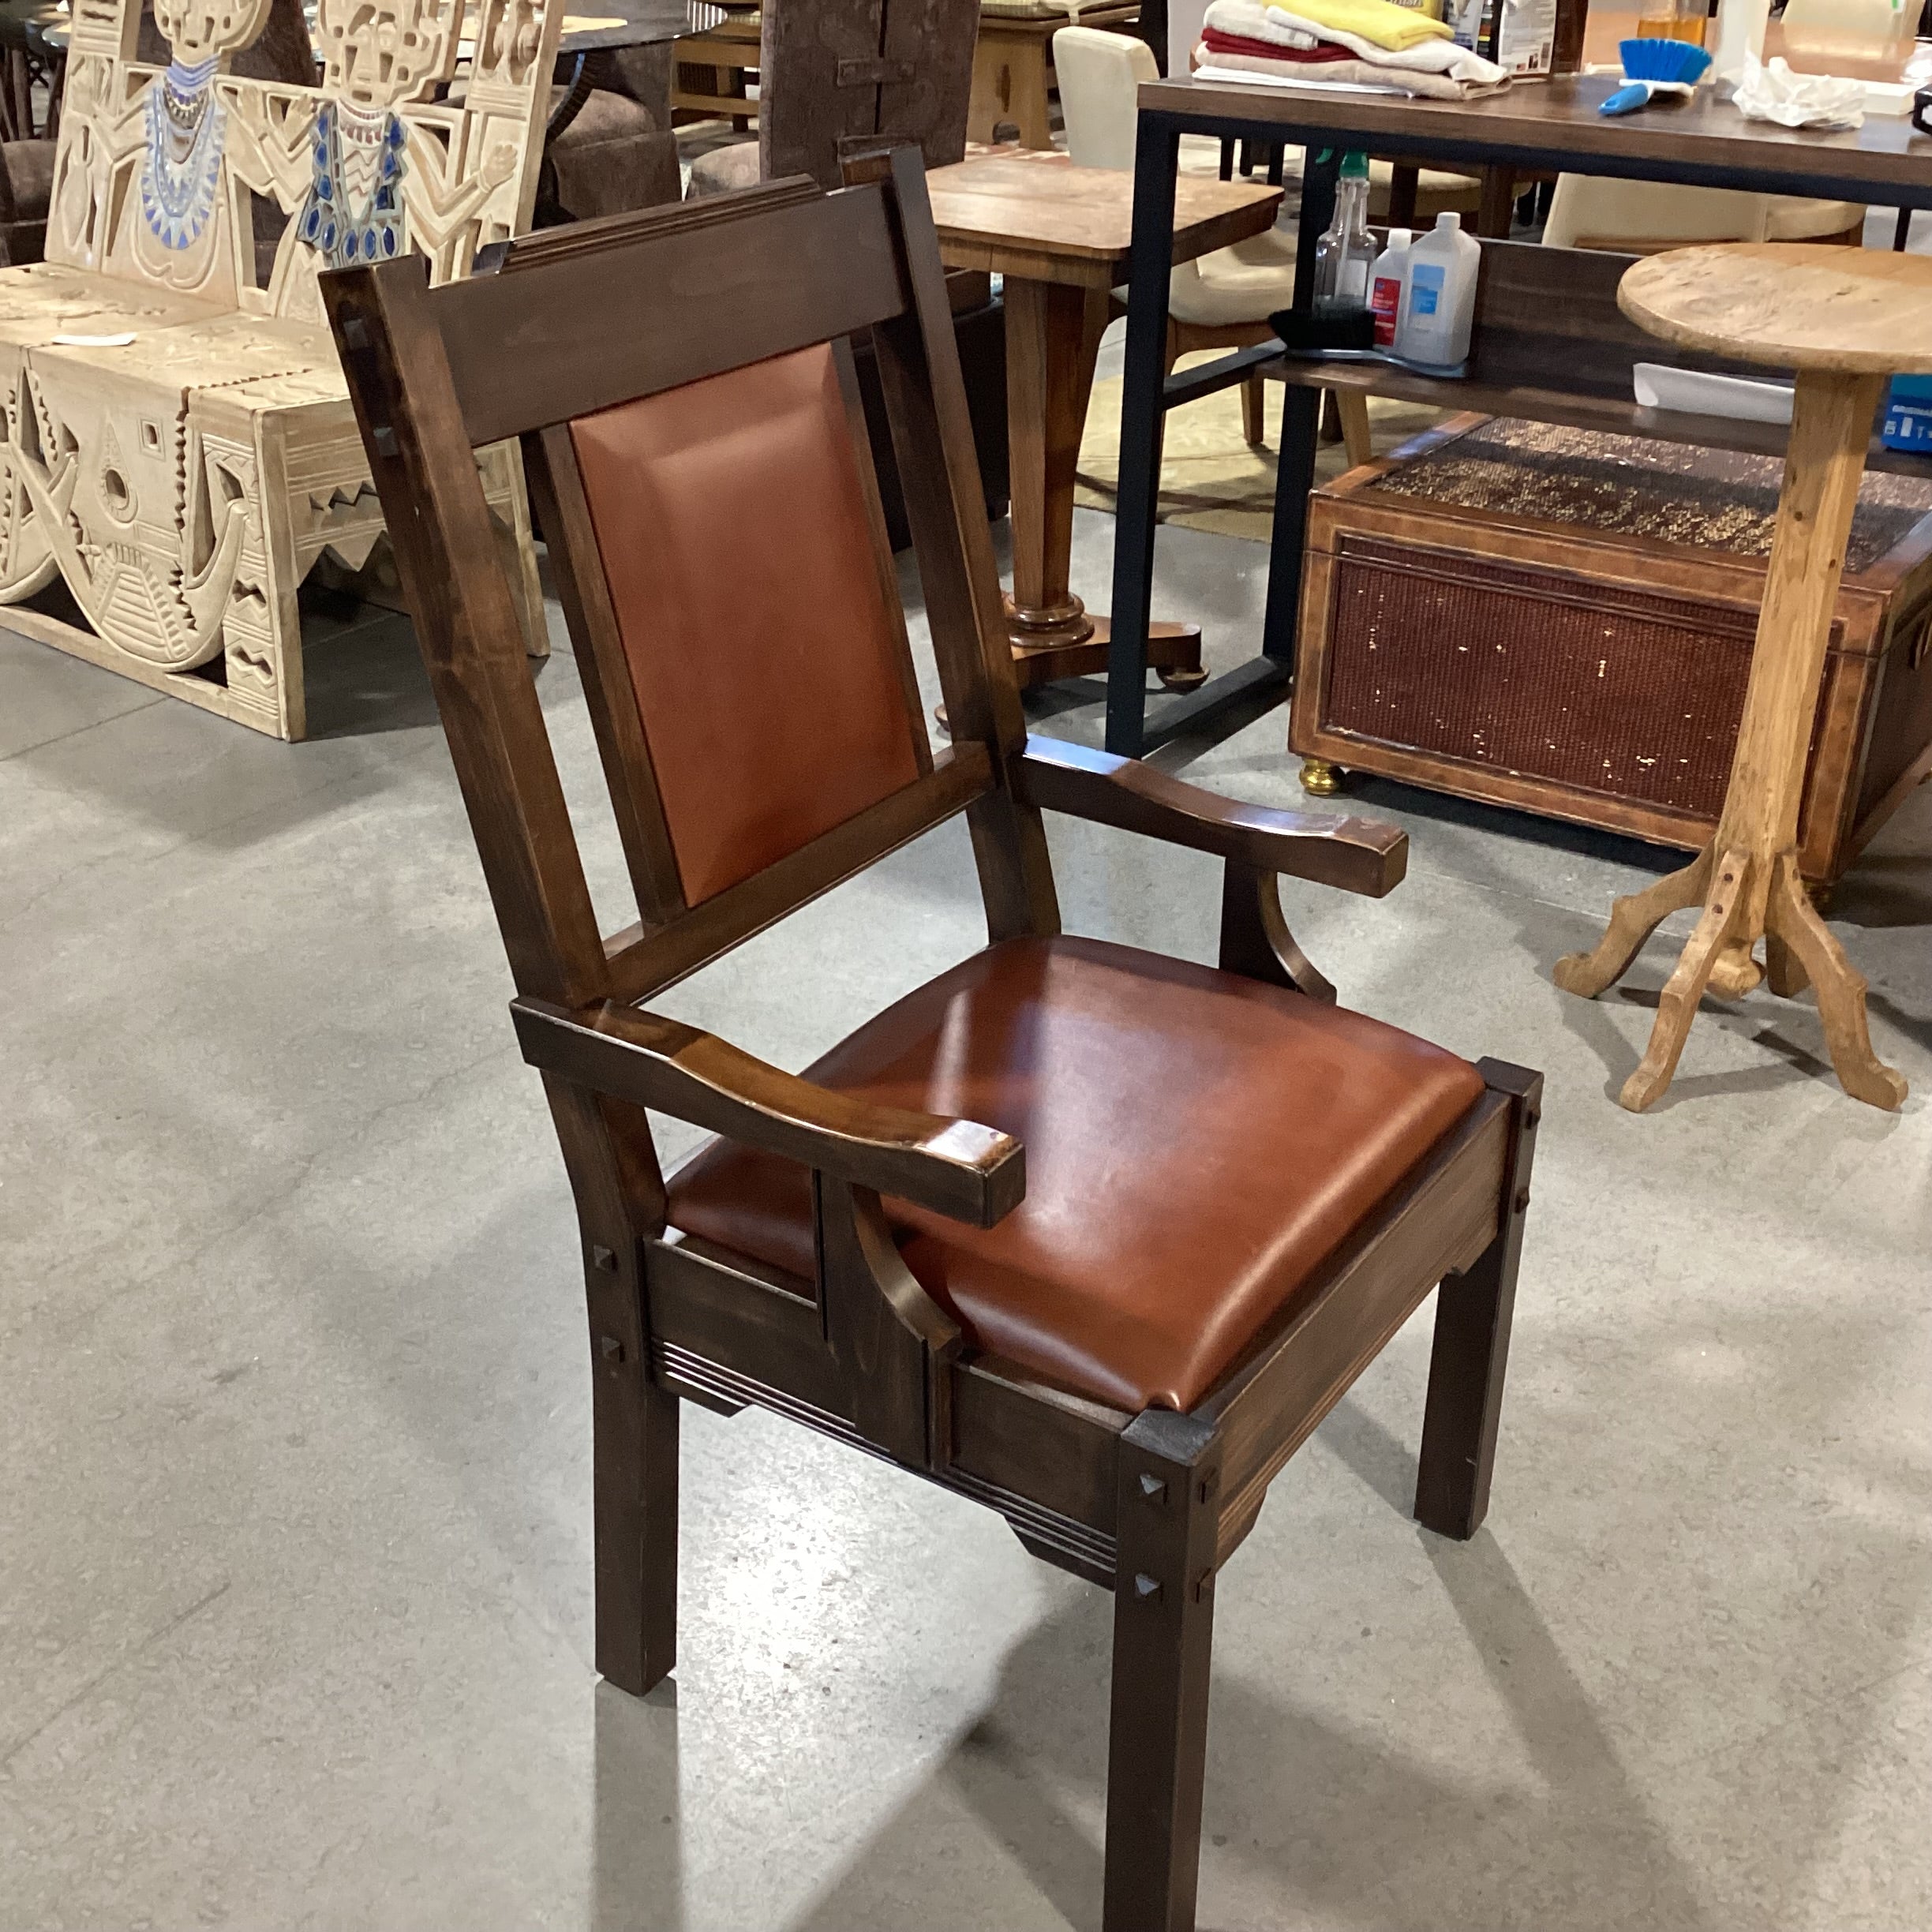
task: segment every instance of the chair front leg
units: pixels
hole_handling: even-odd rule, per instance
[[[596,1668],[601,1676],[633,1695],[644,1695],[671,1672],[676,1662],[680,1440],[680,1399],[649,1380],[647,1365],[605,1335],[593,1335],[593,1500]]]
[[[583,1249],[592,1368],[596,1667],[600,1675],[635,1696],[646,1694],[673,1669],[676,1657],[679,1497],[680,1399],[650,1380],[646,1289],[646,1238],[662,1229],[662,1185],[645,1114],[549,1074],[544,1082],[578,1207]]]
[[[1477,1064],[1488,1088],[1512,1098],[1511,1136],[1505,1164],[1500,1231],[1471,1267],[1440,1283],[1414,1514],[1425,1527],[1458,1541],[1473,1537],[1486,1514],[1499,1425],[1519,1259],[1526,1217],[1536,1132],[1541,1110],[1542,1076],[1503,1062],[1486,1059]]]
[[[1220,1442],[1211,1426],[1172,1411],[1147,1410],[1122,1435],[1119,1455],[1117,1571],[1107,1799],[1103,1932],[1193,1932],[1196,1914],[1208,1703],[1220,1458]]]

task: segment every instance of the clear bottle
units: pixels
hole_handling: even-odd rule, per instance
[[[1367,223],[1370,176],[1365,154],[1350,151],[1343,156],[1338,179],[1334,219],[1316,243],[1312,309],[1317,316],[1330,317],[1366,311],[1369,300],[1368,272],[1377,249]]]

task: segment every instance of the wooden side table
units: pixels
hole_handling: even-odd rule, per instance
[[[1131,243],[1133,178],[1122,171],[1076,167],[1059,154],[1006,148],[931,171],[927,178],[943,260],[948,267],[996,271],[1004,276],[1013,574],[1007,616],[1020,686],[1104,672],[1108,668],[1110,627],[1069,590],[1069,577],[1076,468],[1101,335],[1114,312],[1112,292],[1125,275]],[[1260,184],[1185,177],[1177,187],[1172,260],[1182,262],[1264,231],[1272,223],[1281,190]],[[1172,688],[1192,688],[1203,680],[1198,626],[1151,626],[1147,661]]]
[[[748,77],[758,72],[762,21],[758,9],[734,8],[704,30],[681,36],[675,43],[672,99],[673,123],[695,119],[728,118],[736,132],[745,133],[755,125],[756,102],[747,99]],[[708,71],[710,79],[708,88],[697,78]]]
[[[968,123],[968,140],[990,142],[1001,122],[1017,126],[1020,146],[1043,151],[1052,147],[1049,108],[1052,73],[1050,45],[1053,34],[1071,24],[1103,29],[1130,29],[1140,17],[1138,0],[1130,3],[1088,7],[1075,16],[1063,7],[1042,18],[983,13],[975,53]]]
[[[1833,1064],[1848,1093],[1886,1110],[1903,1103],[1907,1082],[1874,1057],[1866,1028],[1866,983],[1811,905],[1799,875],[1796,850],[1799,806],[1831,620],[1875,412],[1889,373],[1932,372],[1932,259],[1829,245],[1720,245],[1675,251],[1638,263],[1619,283],[1619,305],[1646,330],[1680,346],[1797,370],[1795,401],[1777,519],[1730,783],[1715,838],[1687,867],[1617,903],[1597,949],[1559,961],[1554,978],[1563,990],[1591,998],[1621,977],[1650,933],[1668,913],[1702,902],[1703,913],[1663,992],[1647,1053],[1619,1096],[1624,1106],[1640,1112],[1666,1091],[1705,988],[1738,998],[1768,977],[1773,991],[1790,997],[1814,984]],[[1760,937],[1766,942],[1764,966],[1754,956]]]

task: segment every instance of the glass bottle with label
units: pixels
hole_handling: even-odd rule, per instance
[[[1351,151],[1345,155],[1340,167],[1333,221],[1316,243],[1312,307],[1316,316],[1331,317],[1365,311],[1369,307],[1369,268],[1378,249],[1367,223],[1369,185],[1368,165],[1365,154]]]

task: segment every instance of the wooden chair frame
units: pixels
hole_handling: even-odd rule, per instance
[[[672,1670],[675,1655],[679,1404],[763,1406],[996,1509],[1034,1555],[1113,1590],[1116,1604],[1106,1873],[1106,1932],[1176,1932],[1194,1925],[1214,1583],[1290,1455],[1440,1281],[1415,1507],[1424,1525],[1449,1537],[1473,1535],[1486,1509],[1541,1088],[1540,1076],[1486,1060],[1484,1097],[1191,1413],[1114,1411],[972,1349],[901,1261],[880,1206],[882,1193],[985,1227],[1023,1198],[1024,1149],[990,1128],[865,1103],[765,1065],[717,1038],[635,1005],[927,829],[965,814],[992,940],[1060,930],[1041,813],[1061,811],[1219,856],[1225,865],[1220,964],[1318,1000],[1335,995],[1294,943],[1276,897],[1279,873],[1380,897],[1405,871],[1405,835],[1370,822],[1244,807],[1127,759],[1025,736],[938,257],[917,151],[900,148],[848,164],[852,186],[828,196],[801,179],[511,243],[494,271],[432,290],[410,261],[331,275],[324,291],[518,987],[512,1014],[524,1054],[542,1073],[580,1216],[593,1376],[597,1668],[640,1694]],[[862,469],[864,447],[843,338],[871,330],[889,405],[953,741],[934,758],[906,694],[922,756],[915,780],[751,878],[692,907],[683,900],[589,523],[567,424],[583,414],[817,343],[837,344]],[[637,893],[642,923],[605,939],[598,930],[471,452],[511,436],[522,440]],[[644,1110],[653,1107],[813,1170],[818,1292],[666,1230],[666,1195]]]

